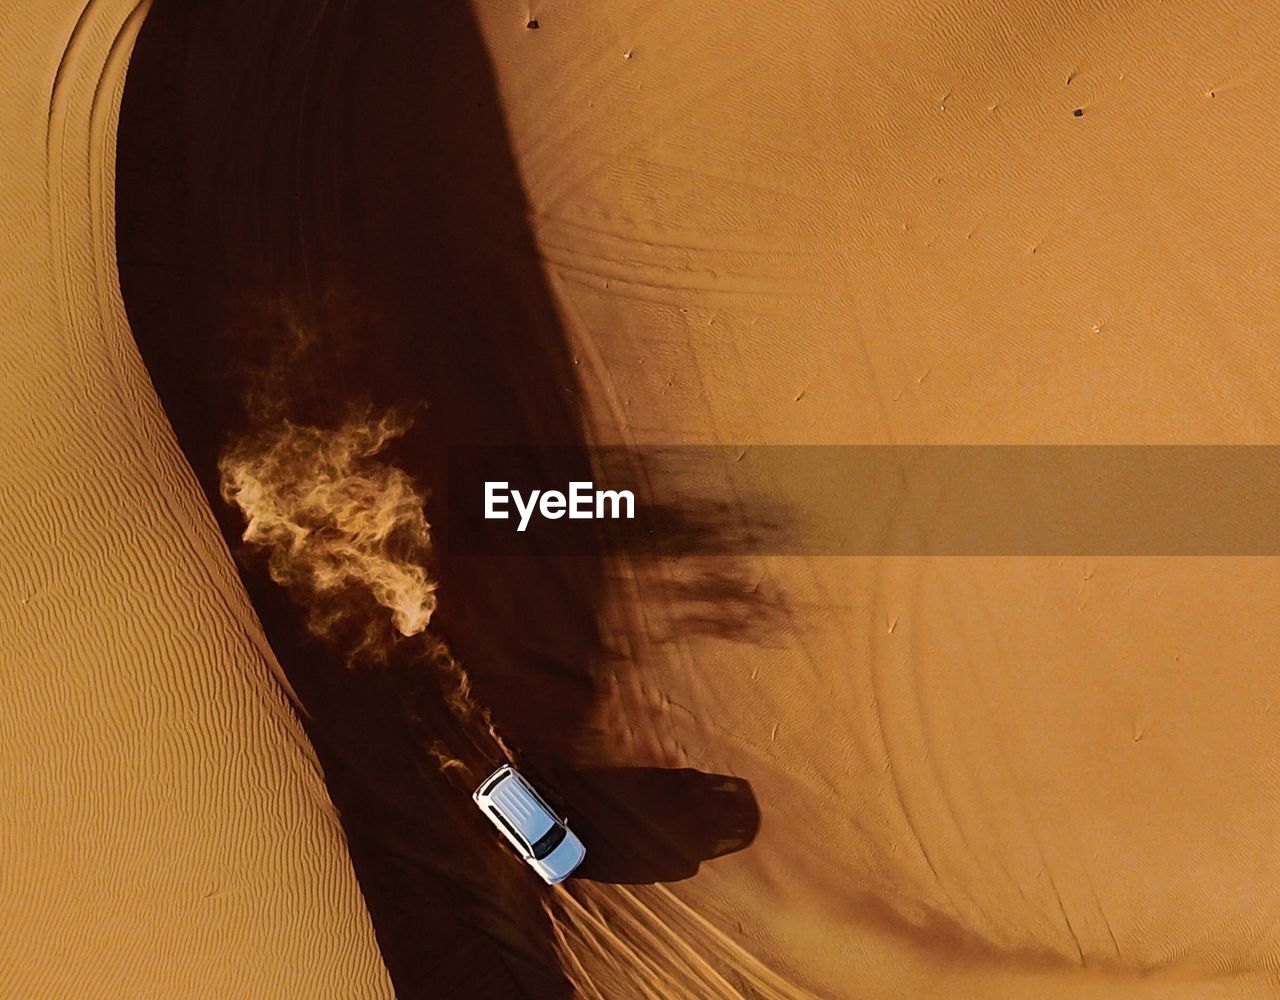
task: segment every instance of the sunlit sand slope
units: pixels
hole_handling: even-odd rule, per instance
[[[478,3],[543,259],[581,368],[594,436],[609,442],[840,443],[1243,443],[1280,441],[1274,309],[1280,299],[1277,110],[1280,20],[1259,5],[1167,3],[588,3],[546,0],[533,11],[513,2]],[[688,995],[783,994],[792,989],[826,997],[1273,996],[1280,945],[1280,801],[1277,797],[1280,569],[1270,559],[1046,558],[768,559],[637,563],[620,571],[609,623],[626,674],[600,708],[592,763],[688,767],[749,780],[762,816],[755,841],[668,888],[572,885],[555,906],[567,967],[590,995],[661,995],[662,963],[677,963]]]
[[[5,4],[0,115],[5,139],[0,178],[0,457],[0,976],[4,997],[371,997],[391,994],[339,829],[311,753],[207,508],[156,400],[125,323],[115,277],[113,236],[114,130],[127,58],[146,6],[105,0],[88,4],[17,0]]]

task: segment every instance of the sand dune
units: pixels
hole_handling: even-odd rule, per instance
[[[1274,107],[1277,21],[1248,4],[879,4],[584,4],[546,0],[531,31],[515,4],[478,4],[540,250],[581,376],[590,435],[615,443],[1273,443],[1280,438],[1271,314],[1277,296]],[[608,925],[629,942],[679,940],[724,968],[756,966],[723,951],[721,933],[788,984],[820,996],[1269,996],[1276,952],[1274,726],[1277,574],[1265,559],[758,559],[734,568],[742,608],[708,629],[686,604],[714,560],[630,567],[605,613],[635,669],[599,704],[595,727],[627,738],[594,751],[596,764],[639,759],[736,775],[750,782],[761,809],[760,833],[748,849],[706,863],[695,878],[628,898],[588,885],[555,906],[579,980],[611,996],[625,979]],[[701,930],[674,922],[669,899],[707,921]],[[690,995],[725,995],[709,983]]]
[[[6,886],[7,993],[377,995],[391,991],[369,925],[400,996],[691,997],[1249,997],[1275,994],[1274,725],[1277,581],[1269,560],[1136,558],[477,558],[429,549],[418,535],[447,529],[450,444],[558,444],[580,457],[595,443],[1236,443],[1280,441],[1268,307],[1280,291],[1274,257],[1276,22],[1242,3],[1205,10],[1182,4],[619,4],[330,5],[191,2],[21,10],[8,70],[20,99],[5,104],[14,160],[3,193],[15,240],[6,262],[3,385],[6,716],[4,853],[21,864]],[[382,481],[411,496],[416,602],[306,576],[239,545],[251,505],[231,506],[266,429],[294,427],[323,454],[356,414],[414,414],[379,459]],[[547,892],[500,846],[465,798],[473,780],[512,756],[562,798],[591,851],[581,879]],[[124,67],[133,59],[120,118],[116,244],[128,329],[113,276],[113,133]],[[340,629],[318,640],[312,596],[341,596]],[[304,707],[324,782],[283,693],[284,673]],[[346,832],[367,917],[342,848]]]
[[[3,70],[5,155],[0,193],[5,232],[0,284],[5,331],[0,350],[0,593],[3,747],[0,756],[1,933],[0,993],[7,997],[388,996],[391,992],[337,821],[274,659],[138,356],[116,284],[113,222],[115,123],[127,60],[148,4],[99,0],[90,4],[14,2],[6,5]]]

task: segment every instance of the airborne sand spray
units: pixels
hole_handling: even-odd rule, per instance
[[[380,457],[389,442],[408,430],[409,419],[388,412],[380,417],[351,418],[334,430],[283,422],[275,428],[238,440],[219,460],[222,496],[241,510],[247,521],[243,540],[266,551],[271,577],[303,601],[341,596],[345,588],[360,588],[390,613],[395,630],[404,637],[424,632],[436,607],[435,584],[423,568],[431,550],[430,531],[424,512],[424,498],[406,473]],[[343,605],[321,599],[308,618],[311,629],[321,635],[331,634],[331,625],[343,616]]]
[[[476,704],[467,673],[441,640],[426,631],[436,607],[436,585],[425,569],[432,550],[430,528],[424,512],[426,495],[405,471],[386,460],[384,453],[390,443],[410,429],[411,418],[396,410],[377,416],[368,411],[354,414],[336,428],[321,428],[282,420],[272,428],[242,437],[225,451],[219,461],[222,496],[241,511],[247,522],[242,537],[247,543],[266,552],[269,575],[307,609],[307,627],[314,634],[341,647],[349,665],[388,662],[395,653],[424,658],[452,682],[444,699],[457,719],[479,724],[508,760],[513,759],[486,710]],[[430,755],[441,773],[466,767],[437,740],[430,744]],[[420,637],[413,651],[398,646],[399,639]]]

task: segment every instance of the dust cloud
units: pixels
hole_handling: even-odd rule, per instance
[[[431,551],[430,529],[424,513],[425,496],[403,470],[388,462],[383,454],[389,443],[409,429],[411,419],[392,411],[376,417],[370,413],[353,415],[335,429],[306,426],[285,420],[275,427],[237,440],[219,460],[222,496],[247,518],[243,541],[266,552],[270,576],[309,608],[308,625],[314,633],[326,637],[358,611],[359,603],[350,600],[353,589],[363,591],[390,614],[390,624],[400,636],[414,636],[426,630],[436,606],[436,585],[424,568]]]

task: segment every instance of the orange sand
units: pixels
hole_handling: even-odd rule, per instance
[[[601,5],[544,0],[532,32],[518,3],[479,4],[544,264],[582,368],[592,431],[601,442],[846,443],[1231,443],[1280,441],[1273,312],[1279,298],[1276,100],[1280,22],[1254,5],[1132,4],[632,3]],[[662,979],[685,982],[678,996],[725,996],[747,981],[766,996],[1272,996],[1279,947],[1276,779],[1280,577],[1273,560],[1148,558],[757,559],[732,570],[758,634],[702,635],[669,594],[708,563],[625,566],[611,597],[616,640],[638,667],[600,709],[596,726],[619,736],[592,763],[643,762],[726,773],[749,779],[763,814],[750,848],[704,864],[696,878],[658,889],[573,885],[555,906],[581,990],[595,996],[663,995]]]
[[[1256,997],[1276,995],[1275,850],[1277,575],[1270,559],[780,558],[613,562],[604,595],[590,685],[572,673],[575,592],[455,566],[439,580],[442,615],[471,675],[495,722],[532,764],[579,774],[561,787],[574,813],[596,813],[592,857],[608,858],[611,833],[637,827],[656,843],[699,804],[658,795],[664,782],[740,810],[691,870],[639,861],[541,895],[459,797],[497,743],[464,731],[431,762],[396,726],[335,713],[333,757],[348,763],[416,748],[371,794],[400,823],[384,843],[364,816],[366,862],[381,849],[427,880],[438,843],[479,860],[450,874],[473,880],[467,921],[519,926],[492,945],[537,967],[546,941],[583,997]],[[505,1],[473,4],[491,55],[540,258],[578,375],[587,430],[598,443],[1231,443],[1280,441],[1268,316],[1280,292],[1275,250],[1279,21],[1247,4],[1037,4],[541,3],[536,11]],[[104,0],[84,8],[18,1],[5,42],[4,307],[8,333],[0,352],[5,753],[3,757],[4,995],[386,996],[390,990],[327,796],[264,637],[124,323],[111,247],[113,136],[124,66],[145,8]],[[468,211],[496,224],[519,199],[477,195],[505,170],[488,135],[461,148],[481,155],[418,230],[392,195],[416,166],[377,158],[416,155],[444,176],[435,118],[394,129],[370,108],[344,117],[313,96],[325,128],[363,124],[382,145],[302,179],[349,181],[401,242],[365,241],[371,252],[423,254],[386,273],[388,329],[410,328],[418,355],[455,341],[415,313],[414,282],[467,318],[469,303],[432,236],[465,234]],[[496,283],[477,323],[549,336],[536,284]],[[385,878],[379,900],[403,963],[432,894]],[[539,734],[538,690],[560,677],[589,690],[590,719]],[[439,375],[432,409],[465,430],[475,365]],[[518,225],[467,260],[517,278],[524,247]],[[631,781],[633,816],[601,813],[591,791]],[[456,813],[414,797],[443,771],[456,775]],[[286,269],[289,226],[246,227]],[[314,50],[316,87],[333,86],[346,63]],[[381,9],[379,45],[402,38],[395,6]],[[424,85],[404,106],[439,110],[440,94]],[[528,359],[494,358],[497,386]],[[432,711],[388,698],[422,729]],[[573,760],[538,759],[563,734]],[[372,95],[403,77],[356,77]],[[267,196],[294,175],[257,177]],[[407,91],[422,80],[396,51]]]
[[[194,478],[161,411],[126,324],[115,273],[113,214],[115,123],[126,63],[147,4],[15,1],[6,5],[2,79],[5,148],[0,193],[5,238],[0,260],[4,331],[0,353],[0,660],[2,664],[0,790],[0,993],[6,997],[389,997],[390,987],[316,761],[278,678],[277,667]]]

